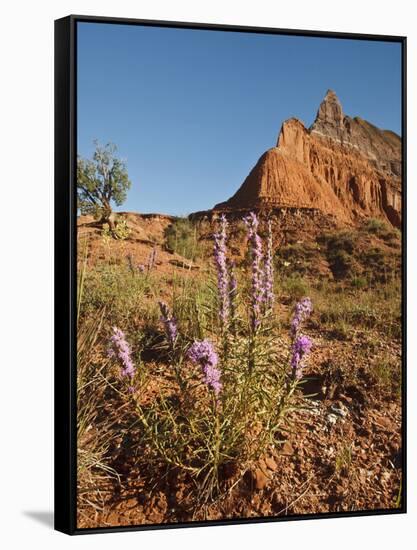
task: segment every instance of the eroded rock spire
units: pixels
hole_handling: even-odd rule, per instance
[[[333,90],[329,89],[320,105],[314,122],[310,129],[311,132],[321,134],[338,139],[340,139],[344,129],[344,115],[342,106],[336,94]]]

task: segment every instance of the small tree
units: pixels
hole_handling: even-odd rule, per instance
[[[91,214],[102,223],[108,223],[111,229],[113,229],[113,224],[111,220],[112,208],[110,203],[120,206],[126,200],[127,192],[131,186],[125,162],[117,157],[117,146],[109,142],[103,147],[95,140],[95,150],[92,159],[86,159],[79,157],[77,161],[77,183],[78,205],[81,214]]]

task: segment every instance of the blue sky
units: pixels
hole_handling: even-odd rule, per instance
[[[78,23],[78,153],[86,158],[92,155],[94,138],[103,143],[110,141],[118,146],[120,156],[126,160],[132,185],[127,201],[119,210],[158,212],[181,215],[213,207],[215,203],[228,199],[239,187],[261,154],[275,145],[282,121],[295,115],[308,126],[313,122],[319,105],[329,87],[334,89],[341,101],[345,113],[352,116],[358,115],[380,127],[401,133],[401,45],[397,43],[254,34],[87,23]]]

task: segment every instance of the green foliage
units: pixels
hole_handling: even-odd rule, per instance
[[[371,219],[367,220],[367,221],[363,227],[363,230],[367,233],[374,235],[381,239],[390,246],[395,247],[399,247],[401,243],[401,232],[397,228],[393,228],[383,221],[378,219]]]
[[[400,305],[401,295],[398,281],[394,281],[373,289],[352,289],[346,288],[340,291],[339,284],[330,284],[324,285],[319,289],[313,289],[311,293],[317,315],[323,328],[326,328],[338,338],[345,339],[346,333],[350,333],[354,330],[378,329],[384,332],[385,336],[391,338],[401,338],[401,332]]]
[[[327,246],[328,253],[336,252],[341,250],[349,254],[352,254],[355,248],[356,237],[354,233],[345,231],[329,233],[322,236],[320,240],[324,242]]]
[[[329,331],[329,335],[333,338],[337,340],[344,341],[348,341],[351,336],[351,326],[345,320],[341,319],[337,319],[336,321],[331,324],[331,328]]]
[[[78,208],[82,214],[90,214],[94,215],[96,219],[100,219],[104,221],[108,220],[112,211],[111,204],[119,206],[126,200],[127,192],[131,185],[128,175],[125,162],[117,157],[117,148],[114,144],[108,143],[103,147],[95,140],[95,151],[92,159],[84,159],[79,157],[77,163],[77,184]]]
[[[364,266],[364,270],[368,277],[373,282],[387,282],[397,277],[400,266],[399,267],[398,257],[397,260],[383,248],[379,246],[375,246],[368,249],[362,254],[362,261]]]
[[[401,246],[401,233],[398,229],[394,228],[392,229],[388,229],[380,234],[380,238],[384,240],[388,245],[393,247],[398,248]]]
[[[111,308],[113,323],[124,328],[132,317],[145,321],[151,321],[155,322],[158,318],[158,314],[153,287],[153,281],[151,276],[139,273],[132,273],[127,265],[100,265],[89,270],[84,279],[83,300],[81,311],[82,315],[89,315],[105,306]]]
[[[327,233],[319,237],[319,242],[325,245],[326,258],[335,279],[339,281],[350,279],[352,287],[361,288],[378,283],[385,283],[396,279],[399,275],[401,263],[399,234],[397,230],[388,230],[383,221],[370,219],[367,223],[365,232],[373,235],[364,234],[363,231],[351,232],[346,231]]]
[[[278,248],[275,255],[275,263],[277,268],[281,273],[289,275],[297,275],[301,276],[310,275],[315,275],[317,272],[317,262],[321,256],[319,247],[313,243],[301,242],[294,243],[290,243]]]
[[[367,287],[369,285],[368,284],[367,280],[363,277],[353,277],[351,280],[351,286],[354,288],[359,289],[363,289]]]
[[[356,272],[356,267],[354,258],[349,253],[344,250],[333,250],[329,255],[329,265],[335,278],[338,279],[342,279],[353,276]]]
[[[186,218],[178,218],[170,225],[166,229],[164,233],[166,247],[170,252],[174,252],[186,258],[194,261],[198,257],[199,251],[197,233],[195,224]]]
[[[378,356],[373,362],[371,366],[371,374],[375,383],[377,384],[379,388],[390,393],[393,392],[399,394],[401,390],[401,366],[399,357],[393,357],[392,354],[386,354],[381,357]]]
[[[307,281],[301,277],[296,275],[281,279],[281,287],[284,293],[289,295],[291,301],[296,301],[309,294],[309,285]]]
[[[399,229],[390,226],[385,222],[381,220],[371,218],[364,224],[363,229],[364,232],[369,234],[374,235],[386,243],[390,247],[399,249],[401,246],[401,232]]]
[[[326,245],[326,254],[329,265],[334,277],[338,280],[348,278],[353,278],[359,270],[353,254],[355,249],[355,235],[350,232],[337,232],[324,235],[321,237],[321,241]]]
[[[112,238],[115,238],[119,240],[126,240],[129,236],[131,231],[128,226],[126,220],[119,220],[112,231],[108,223],[104,223],[102,230],[102,235],[105,240],[108,240]]]
[[[174,316],[182,326],[191,339],[203,339],[207,335],[212,333],[216,328],[218,321],[218,316],[216,312],[216,293],[215,284],[211,275],[208,279],[194,276],[190,272],[187,276],[175,274],[172,283],[172,296],[173,312]]]
[[[371,218],[366,221],[364,228],[368,233],[373,233],[371,234],[379,235],[387,231],[387,224],[383,221],[379,219]]]

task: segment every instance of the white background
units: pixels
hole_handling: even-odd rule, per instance
[[[41,0],[35,1],[10,0],[2,5],[0,40],[1,71],[0,75],[1,183],[0,249],[1,313],[1,387],[0,400],[2,428],[0,438],[0,538],[3,548],[93,548],[136,547],[205,548],[235,546],[242,548],[303,548],[314,549],[409,548],[415,536],[417,516],[416,427],[416,372],[412,344],[416,337],[416,224],[417,187],[416,182],[416,70],[417,30],[412,1],[330,0],[267,1],[179,0],[128,1],[124,0]],[[409,226],[408,235],[409,293],[409,336],[410,346],[408,383],[409,511],[407,515],[309,521],[251,525],[71,537],[52,531],[51,524],[53,497],[53,446],[53,122],[53,20],[69,13],[319,30],[408,35],[408,96],[409,100],[408,177]]]

